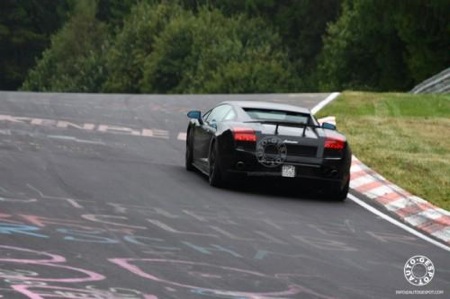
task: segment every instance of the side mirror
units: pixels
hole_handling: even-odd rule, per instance
[[[322,128],[332,130],[336,130],[336,126],[335,125],[330,123],[325,122],[323,123],[322,124]]]
[[[217,123],[215,119],[214,119],[209,123],[209,127],[210,126],[215,129],[217,129]]]
[[[201,115],[201,112],[197,110],[192,110],[194,111],[189,111],[187,114],[187,116],[188,118],[198,120],[201,125],[203,122]]]

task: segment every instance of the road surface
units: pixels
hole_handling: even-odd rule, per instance
[[[405,297],[406,292],[428,292],[428,295],[409,295],[405,298],[450,298],[450,256],[448,252],[413,235],[367,211],[349,199],[343,203],[318,198],[307,192],[299,198],[283,191],[283,187],[264,182],[250,182],[248,186],[231,189],[216,189],[209,186],[205,176],[184,170],[184,133],[188,122],[185,112],[195,109],[205,110],[224,100],[266,100],[297,104],[312,108],[328,94],[177,96],[60,94],[0,92],[0,298],[122,298],[127,299],[206,298],[263,299],[286,298],[392,298]],[[425,286],[414,286],[405,279],[404,266],[408,259],[417,255],[425,255],[434,263],[434,278]],[[427,269],[419,264],[415,269],[415,275],[426,277]]]

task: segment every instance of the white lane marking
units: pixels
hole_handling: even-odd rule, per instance
[[[362,207],[376,215],[389,222],[424,240],[431,243],[440,248],[450,252],[450,247],[443,244],[433,239],[414,229],[400,222],[378,210],[366,203],[362,200],[351,194],[349,194],[348,197],[351,200]]]
[[[324,107],[330,103],[337,98],[340,94],[339,92],[333,92],[335,93],[331,93],[326,99],[322,101],[317,105],[311,109],[312,114],[315,114]]]
[[[105,143],[98,141],[87,140],[83,139],[79,139],[75,137],[62,135],[47,135],[48,138],[53,139],[65,140],[69,141],[73,141],[78,143],[95,144],[101,145],[105,145]]]
[[[185,141],[187,137],[187,134],[182,132],[180,132],[177,137],[178,141],[179,140]]]

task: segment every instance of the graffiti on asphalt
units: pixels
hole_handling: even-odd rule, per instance
[[[304,296],[315,298],[331,298],[326,294],[322,294],[301,282],[308,274],[305,269],[292,269],[292,273],[276,274],[282,269],[274,269],[272,274],[243,268],[239,265],[264,263],[274,261],[299,261],[336,267],[342,267],[342,271],[355,266],[351,261],[338,265],[326,259],[316,259],[311,255],[291,250],[294,245],[306,252],[321,250],[326,253],[331,251],[352,252],[359,249],[350,246],[346,240],[352,236],[355,229],[345,222],[319,225],[307,225],[311,231],[303,231],[304,235],[296,234],[296,227],[302,224],[303,219],[287,220],[280,218],[269,218],[256,211],[237,209],[233,216],[212,206],[197,208],[187,205],[169,209],[112,202],[102,202],[46,195],[40,191],[33,195],[6,193],[4,188],[0,188],[0,198],[3,206],[19,205],[23,207],[20,213],[0,213],[0,235],[6,236],[0,247],[0,294],[6,299],[9,292],[17,292],[31,299],[64,298],[103,298],[156,299],[169,292],[179,292],[178,297],[187,298],[205,297],[210,298],[256,299],[289,298]],[[46,248],[47,240],[56,240],[64,248],[70,248],[74,241],[93,245],[85,248],[96,248],[95,246],[120,246],[114,253],[124,253],[118,256],[104,256],[97,260],[98,264],[91,264],[70,250],[63,256],[64,249],[56,251],[27,248],[7,245],[9,235],[13,241],[18,238],[35,239],[31,244],[41,244],[38,248]],[[122,275],[131,275],[149,287],[150,293],[111,282],[106,273],[118,272]],[[70,209],[70,216],[58,217],[43,215],[32,209],[47,204],[57,205],[60,209]],[[367,230],[367,235],[380,242],[395,239],[394,235],[387,235]],[[259,221],[258,230],[245,229],[248,219]],[[227,265],[218,265],[204,262],[212,260],[225,261]],[[282,238],[276,234],[279,229],[286,232]],[[113,267],[111,272],[103,273],[104,269]],[[400,242],[411,242],[415,241],[402,238]],[[29,188],[35,193],[38,188]],[[80,256],[91,254],[80,252]]]

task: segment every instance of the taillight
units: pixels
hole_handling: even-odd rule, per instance
[[[341,139],[331,138],[326,138],[325,143],[325,149],[338,150],[343,150],[345,146],[345,141]]]
[[[233,135],[235,141],[254,142],[256,142],[257,138],[254,130],[250,128],[236,127],[232,129]]]

